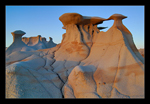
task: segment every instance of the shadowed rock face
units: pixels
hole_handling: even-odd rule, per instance
[[[139,53],[144,57],[145,57],[144,54],[145,56],[144,47],[143,49],[141,48],[137,50],[139,51]]]
[[[25,34],[26,34],[26,33],[20,30],[15,30],[17,31],[11,32],[11,33],[13,37],[13,42],[21,41],[21,37]]]
[[[64,98],[128,98],[144,98],[144,60],[137,50],[135,45],[133,39],[131,32],[123,25],[122,20],[127,17],[120,14],[115,14],[106,19],[99,17],[93,17],[83,16],[79,14],[75,13],[66,13],[59,17],[59,20],[64,24],[63,28],[66,29],[66,33],[63,34],[63,38],[60,44],[52,48],[26,52],[27,51],[20,51],[14,52],[6,57],[6,62],[8,65],[6,68],[6,96],[9,98]],[[114,20],[114,24],[105,32],[101,31],[97,28],[97,24],[102,24],[105,20]],[[35,40],[27,38],[23,41],[27,44],[29,43],[36,44],[42,42],[46,44],[45,40],[38,37],[37,36]],[[49,43],[53,40],[51,37]]]
[[[52,38],[50,36],[49,38],[49,42],[48,40],[47,42],[45,37],[41,37],[41,35],[36,36],[38,37],[28,37],[30,38],[24,37],[23,36],[22,41],[29,46],[35,47],[37,49],[42,49],[55,47],[57,44],[53,42]]]

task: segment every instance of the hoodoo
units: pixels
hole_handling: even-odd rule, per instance
[[[60,47],[55,53],[55,58],[56,60],[54,64],[52,65],[54,69],[54,71],[58,73],[63,81],[64,82],[68,81],[67,80],[68,75],[75,66],[79,65],[81,61],[88,57],[89,53],[90,53],[90,49],[92,45],[92,39],[99,31],[99,29],[97,29],[97,24],[101,23],[105,20],[104,18],[96,17],[91,17],[83,16],[79,14],[75,13],[66,13],[59,17],[59,19],[63,24],[66,29],[66,33],[63,36],[62,43],[61,41]]]
[[[7,63],[6,72],[6,97],[9,98],[144,98],[144,58],[140,54],[135,46],[131,32],[124,26],[122,20],[128,17],[118,14],[114,14],[107,19],[99,17],[95,17],[83,16],[77,13],[65,13],[58,18],[63,23],[63,29],[66,29],[66,33],[64,33],[61,43],[57,45],[52,41],[51,37],[48,43],[44,38],[39,36],[27,38],[23,38],[21,42],[21,37],[24,33],[20,31],[14,32],[15,34],[14,41],[11,46],[7,48],[6,55],[6,65]],[[113,25],[105,32],[99,30],[106,28],[104,27],[97,27],[98,24],[102,24],[105,20],[114,20]],[[29,45],[30,47],[34,47],[38,50],[32,51],[21,51],[23,47]],[[43,45],[48,49],[42,49]]]
[[[43,40],[42,42],[42,38],[41,35],[39,35],[36,37],[28,37],[30,38],[23,37],[22,39],[22,36],[26,33],[20,30],[15,30],[17,31],[11,32],[11,33],[13,37],[13,42],[6,50],[6,56],[7,56],[13,52],[18,51],[32,51],[40,49],[51,48],[54,46],[54,43],[51,42],[50,44],[49,41],[47,46],[47,42]],[[56,44],[55,45],[56,47]]]
[[[15,51],[22,51],[20,50],[24,47],[28,47],[27,46],[23,41],[22,43],[22,36],[26,33],[20,30],[15,30],[17,31],[11,32],[11,33],[13,37],[13,43],[7,48],[6,52],[6,56],[10,54]]]
[[[15,30],[17,31],[11,32],[11,33],[13,37],[13,42],[20,42],[21,41],[21,37],[25,34],[26,34],[26,33],[20,30]]]
[[[136,56],[137,57],[139,58],[142,63],[144,63],[144,59],[139,52],[135,45],[133,41],[133,38],[131,32],[123,25],[122,20],[122,19],[127,18],[127,17],[120,14],[115,14],[111,16],[106,20],[110,20],[113,19],[114,20],[114,24],[113,25],[119,29],[119,31],[120,29],[124,37],[124,40],[126,44],[127,45],[129,50],[133,50],[130,52],[133,52]]]
[[[92,45],[90,53],[87,58],[81,61],[80,66],[76,66],[71,72],[68,78],[68,81],[63,88],[64,88],[64,96],[67,98],[73,97],[78,98],[94,98],[92,97],[98,98],[96,97],[103,98],[131,98],[144,97],[144,69],[143,58],[140,57],[140,59],[132,49],[133,45],[135,46],[132,40],[132,35],[129,31],[122,23],[122,19],[126,18],[126,17],[120,14],[115,14],[106,20],[114,19],[114,23],[113,25],[108,31],[104,32],[103,31],[98,33],[93,39],[93,45]],[[86,86],[86,91],[84,86]],[[89,86],[94,86],[92,87]]]

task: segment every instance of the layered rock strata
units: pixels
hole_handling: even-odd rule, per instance
[[[137,50],[133,40],[132,34],[130,32],[122,23],[122,19],[127,17],[120,14],[115,14],[106,19],[98,17],[93,17],[83,16],[79,14],[75,13],[65,13],[58,19],[64,24],[63,29],[66,29],[66,33],[63,34],[63,38],[60,44],[52,48],[43,49],[32,51],[22,51],[18,50],[6,56],[6,97],[9,98],[144,98],[144,60]],[[107,20],[114,20],[114,25],[105,32],[98,30],[105,27],[97,27],[97,25],[102,23]],[[45,38],[38,38],[38,42],[36,39],[32,44],[37,43],[42,40],[44,44]],[[24,44],[27,46],[32,43],[27,40],[26,39]],[[16,56],[20,56],[16,58]]]
[[[15,51],[21,51],[22,49],[23,48],[29,51],[33,50],[35,50],[29,47],[23,42],[22,41],[22,36],[26,33],[20,30],[15,30],[17,31],[11,32],[11,33],[13,37],[13,42],[6,50],[6,56],[10,54]]]
[[[11,33],[13,37],[13,43],[7,48],[6,49],[6,56],[7,56],[13,52],[22,51],[32,51],[40,49],[43,49],[55,47],[57,44],[54,43],[51,37],[48,38],[50,39],[47,43],[46,38],[40,36],[42,35],[38,35],[37,37],[28,37],[30,38],[24,37],[22,39],[22,36],[26,33],[20,30],[15,30],[17,31],[11,32]]]
[[[113,97],[122,98],[129,98],[144,97],[144,60],[136,49],[135,44],[134,46],[132,35],[127,28],[123,25],[122,20],[122,19],[127,18],[124,16],[119,14],[115,14],[106,20],[114,19],[114,23],[113,25],[108,31],[104,32],[99,32],[93,40],[93,44],[89,55],[85,60],[81,61],[80,66],[76,66],[72,71],[68,78],[68,81],[64,87],[64,95],[67,99],[71,96],[73,96],[77,98],[82,98],[86,97],[91,98],[95,97],[104,98],[115,98]],[[86,74],[89,73],[91,74]],[[85,82],[85,86],[84,85]]]
[[[81,61],[88,57],[89,53],[90,53],[90,49],[92,45],[92,40],[96,34],[97,35],[100,32],[98,28],[97,29],[97,24],[101,23],[106,19],[98,17],[93,17],[81,16],[80,14],[74,13],[66,13],[59,17],[59,19],[63,24],[66,30],[66,32],[63,36],[62,43],[61,41],[60,47],[55,53],[55,58],[56,60],[54,64],[52,65],[54,69],[54,71],[58,73],[63,81],[64,81],[64,84],[67,80],[67,78],[71,71],[75,66],[79,65]]]

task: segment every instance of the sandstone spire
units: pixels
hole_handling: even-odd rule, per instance
[[[122,20],[123,19],[127,18],[127,16],[124,16],[120,14],[114,14],[107,19],[108,20],[114,20],[114,21],[113,25],[117,27],[119,29],[129,34],[131,34],[129,30],[123,25]]]
[[[117,27],[121,32],[122,30],[122,34],[123,34],[126,45],[127,45],[127,47],[129,43],[129,47],[128,47],[130,51],[131,48],[132,50],[136,56],[140,59],[142,63],[144,63],[144,59],[138,51],[138,50],[135,45],[133,39],[131,32],[123,25],[122,20],[123,19],[127,18],[127,17],[120,14],[114,14],[107,19],[107,20],[111,20],[112,18],[114,21],[114,22],[113,26]]]

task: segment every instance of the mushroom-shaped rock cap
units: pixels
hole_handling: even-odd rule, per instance
[[[37,37],[41,37],[41,35],[37,35]]]
[[[110,16],[107,20],[109,20],[114,19],[112,20],[119,19],[123,19],[128,17],[121,14],[114,14]]]
[[[23,36],[21,35],[27,34],[25,32],[20,30],[16,30],[16,31],[10,33],[13,35],[18,35]]]
[[[63,24],[65,26],[69,24],[76,24],[82,21],[83,19],[82,15],[81,15],[77,13],[66,13],[62,15],[59,17],[59,19]]]
[[[107,20],[105,18],[97,17],[83,16],[83,20],[78,24],[98,24],[103,23],[104,20]]]
[[[92,17],[90,21],[91,21],[92,24],[99,24],[103,22],[103,21],[107,19],[99,17]]]
[[[106,19],[99,17],[95,17],[83,16],[77,13],[66,13],[64,14],[63,15],[59,17],[59,20],[63,23],[64,27],[69,24],[86,25],[89,24],[99,24],[103,22],[105,19],[106,21]]]

